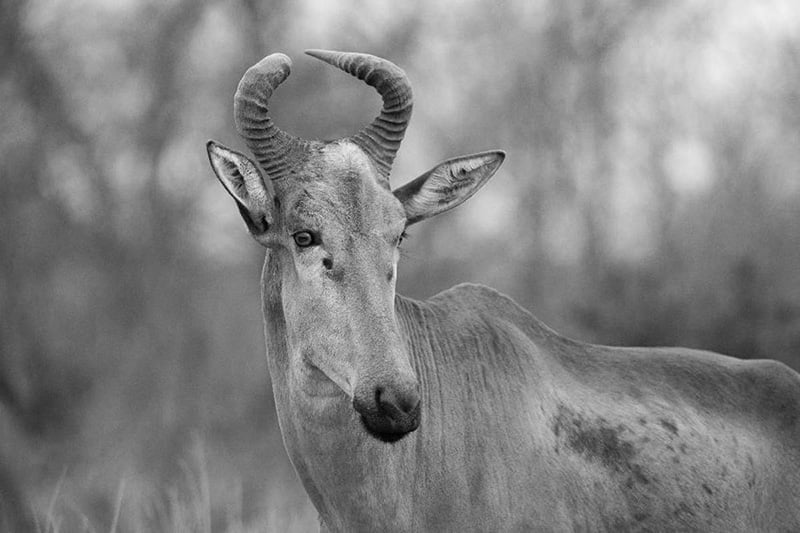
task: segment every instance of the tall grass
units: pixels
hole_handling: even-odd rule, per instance
[[[109,515],[105,520],[92,508],[91,499],[79,497],[78,480],[71,481],[68,469],[64,469],[47,496],[32,504],[36,533],[117,533],[140,532],[197,533],[305,532],[318,530],[317,514],[308,501],[299,499],[295,492],[282,490],[280,485],[265,480],[264,501],[255,515],[244,516],[245,492],[242,483],[223,483],[211,477],[203,442],[195,438],[191,451],[180,463],[180,477],[166,487],[155,487],[138,474],[129,474],[120,478],[115,490],[105,499],[112,504]]]

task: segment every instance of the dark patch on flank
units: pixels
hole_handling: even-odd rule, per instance
[[[747,457],[749,465],[748,480],[748,487],[750,488],[754,487],[755,483],[755,474],[754,463],[751,455],[749,453]]]
[[[636,480],[635,481],[641,484],[650,484],[650,479],[646,476],[645,476],[643,468],[638,464],[630,464],[632,477]]]
[[[668,420],[663,418],[659,419],[659,421],[662,426],[674,435],[678,436],[678,429],[676,425]]]
[[[687,454],[687,447],[685,443],[681,443],[679,446],[680,453]]]
[[[685,502],[681,502],[678,506],[674,511],[674,516],[680,518],[688,516],[692,517],[696,515],[693,510]]]
[[[481,496],[484,492],[485,486],[484,472],[483,469],[474,469],[473,473],[470,475],[469,480],[468,488],[471,502],[475,505],[479,504]]]
[[[629,430],[623,425],[612,426],[604,418],[588,419],[562,405],[552,422],[552,430],[554,434],[562,439],[567,448],[589,460],[597,462],[615,473],[626,476],[625,486],[632,489],[635,484],[646,484],[650,482],[641,465],[636,463],[635,459],[639,451],[633,442],[625,439],[623,433]]]
[[[605,426],[583,428],[576,423],[569,433],[567,442],[570,448],[592,459],[598,460],[608,467],[617,468],[627,463],[635,454],[633,446],[630,442],[621,440],[616,429]]]
[[[711,495],[713,494],[713,490],[706,484],[704,483],[701,485],[707,494]]]
[[[640,425],[647,425],[647,421],[644,417],[640,417],[638,421]]]

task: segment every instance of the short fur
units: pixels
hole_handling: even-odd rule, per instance
[[[558,335],[502,294],[480,285],[460,285],[423,302],[396,297],[395,312],[421,386],[423,411],[421,428],[393,446],[380,443],[364,434],[345,394],[333,399],[324,421],[285,394],[280,369],[273,377],[284,440],[295,468],[329,531],[720,531],[796,531],[800,525],[800,376],[775,361],[742,361],[712,353],[683,349],[640,349],[604,347],[575,342]],[[281,320],[268,260],[265,271],[265,317],[271,360],[281,359]],[[307,427],[317,423],[319,434]]]
[[[267,355],[279,421],[288,455],[320,516],[323,531],[734,531],[800,531],[800,375],[776,361],[744,361],[708,352],[676,348],[615,348],[575,342],[554,332],[507,297],[480,285],[460,285],[421,303],[395,294],[397,247],[404,226],[460,204],[488,179],[502,160],[502,153],[480,154],[443,163],[393,194],[367,154],[349,140],[314,145],[313,156],[289,177],[274,181],[274,190],[252,174],[255,163],[212,142],[208,146],[213,168],[237,203],[254,238],[268,248],[262,278]],[[399,440],[375,438],[355,407],[374,403],[376,389],[420,396],[421,422],[402,420]],[[320,240],[313,246],[298,246],[292,236],[310,230]]]

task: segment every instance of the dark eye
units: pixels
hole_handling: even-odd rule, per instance
[[[294,240],[297,246],[303,248],[319,244],[319,240],[317,235],[309,231],[300,231],[293,235]]]

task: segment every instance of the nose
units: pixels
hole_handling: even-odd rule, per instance
[[[420,398],[416,389],[412,389],[402,392],[392,388],[385,388],[378,386],[375,390],[375,400],[379,411],[396,420],[409,416],[419,409]]]
[[[394,442],[418,428],[420,419],[420,395],[416,383],[383,383],[375,385],[370,385],[356,391],[353,403],[355,409],[361,416],[361,420],[368,433],[379,440],[386,442]]]

